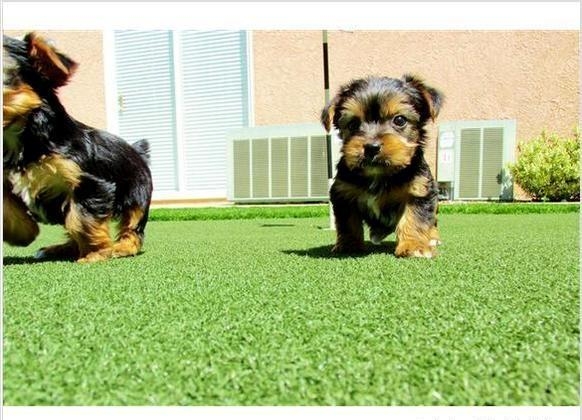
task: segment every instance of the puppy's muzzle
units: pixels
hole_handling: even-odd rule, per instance
[[[378,154],[380,152],[381,146],[380,144],[376,142],[371,142],[373,143],[368,143],[364,145],[364,157],[369,160],[373,160]]]

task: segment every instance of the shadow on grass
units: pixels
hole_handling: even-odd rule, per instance
[[[38,259],[33,256],[4,256],[2,262],[3,260],[3,266],[18,265],[27,265],[43,263],[55,262],[76,263],[76,258],[69,258],[49,257]],[[124,257],[122,258],[111,258],[101,261],[94,262],[86,264],[92,264],[105,263],[109,261],[117,260],[121,259],[132,258],[133,257]],[[140,250],[137,255],[133,256],[134,257],[144,254],[144,250]]]
[[[365,245],[365,249],[362,253],[348,254],[336,254],[331,252],[333,245],[329,245],[299,250],[283,250],[282,252],[289,255],[305,256],[318,259],[339,259],[360,258],[376,254],[387,254],[394,255],[396,247],[396,241],[390,241],[377,245],[367,242]]]
[[[42,263],[49,262],[49,260],[43,259],[37,259],[32,256],[8,256],[3,258],[3,266],[14,265],[26,265]]]

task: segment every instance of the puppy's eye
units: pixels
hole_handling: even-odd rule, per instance
[[[348,130],[353,131],[351,132],[357,131],[360,129],[361,123],[359,119],[360,118],[354,118],[349,122],[347,126]]]
[[[398,115],[394,117],[393,122],[397,127],[404,127],[407,123],[408,122],[407,118],[401,115]]]

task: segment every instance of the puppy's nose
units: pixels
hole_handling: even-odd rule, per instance
[[[375,143],[371,143],[365,144],[364,149],[364,153],[365,157],[370,158],[372,158],[376,156],[379,152],[381,147],[379,143],[373,142]]]

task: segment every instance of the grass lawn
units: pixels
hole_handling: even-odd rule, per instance
[[[61,240],[62,228],[44,226],[39,240],[25,250],[4,246],[4,405],[579,405],[579,214],[443,214],[439,218],[444,243],[437,260],[397,259],[391,254],[393,237],[380,247],[370,245],[368,254],[351,258],[334,258],[329,252],[334,236],[325,217],[273,218],[234,220],[150,221],[143,255],[91,265],[55,262],[37,263],[29,258],[37,248]]]

